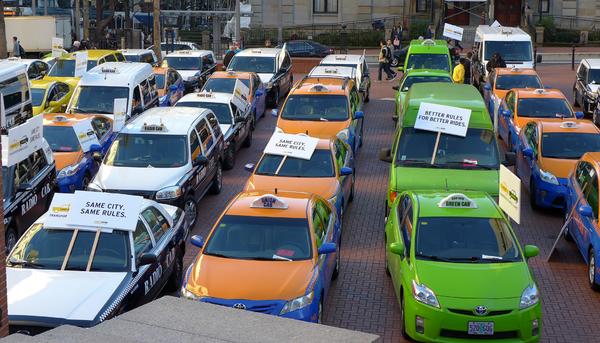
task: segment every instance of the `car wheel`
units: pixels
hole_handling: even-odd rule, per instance
[[[564,230],[563,235],[566,241],[572,242],[574,240],[573,237],[569,231],[568,226],[566,226]],[[570,211],[566,210],[565,209],[564,220],[564,225],[566,225],[568,217],[569,217]]]
[[[355,169],[353,169],[352,179],[352,183],[351,190],[350,194],[348,198],[348,202],[352,202],[354,198],[355,190]]]
[[[588,262],[588,281],[590,285],[591,288],[596,291],[600,290],[599,286],[596,282],[596,265],[595,256],[594,252],[592,248],[590,248]]]
[[[531,178],[530,181],[530,204],[532,209],[537,210],[539,209],[539,207],[537,203],[536,195],[537,191],[535,185],[534,181],[533,183],[533,178]]]
[[[253,135],[252,129],[251,129],[247,131],[249,132],[248,133],[244,141],[242,146],[246,148],[248,148],[252,145],[252,141]],[[254,126],[254,124],[251,124],[251,126]],[[254,120],[251,121],[254,122]]]
[[[218,194],[221,192],[222,186],[222,167],[220,162],[218,162],[217,167],[216,173],[213,179],[212,186],[211,184],[210,192],[213,194]]]
[[[573,90],[574,106],[579,106],[579,103],[577,99],[577,93],[575,89]]]
[[[230,170],[234,167],[235,163],[236,156],[235,153],[235,143],[232,141],[229,146],[225,153],[223,167],[226,170]]]
[[[409,340],[409,336],[406,331],[406,327],[405,320],[406,322],[405,313],[404,295],[402,289],[400,289],[401,296],[400,299],[400,305],[401,315],[400,319],[401,331],[402,337]]]
[[[370,86],[368,89],[367,87],[366,96],[364,100],[365,103],[368,103],[370,100]]]
[[[391,67],[398,67],[399,59],[396,57],[394,57],[391,62],[391,64],[390,62]]]
[[[339,276],[340,270],[341,248],[341,244],[342,243],[338,244],[338,249],[336,253],[335,267],[333,272],[332,275],[332,280],[336,280]]]
[[[323,295],[321,295],[321,298],[318,307],[318,316],[317,321],[320,325],[322,323],[323,311]]]
[[[6,253],[8,254],[16,244],[18,239],[18,236],[16,230],[11,227],[6,230],[5,239]]]
[[[191,226],[192,228],[195,223],[197,216],[197,203],[194,198],[192,194],[188,194],[185,199],[184,204],[184,211],[186,219],[189,224],[190,228]]]
[[[180,253],[177,253],[176,260],[175,258],[173,269],[170,277],[166,286],[166,292],[176,292],[180,289],[183,276],[183,259],[180,255]]]

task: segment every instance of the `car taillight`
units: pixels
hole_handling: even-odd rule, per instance
[[[390,201],[390,207],[392,202],[393,203],[395,200],[397,196],[397,192],[395,191],[390,191],[389,195]]]

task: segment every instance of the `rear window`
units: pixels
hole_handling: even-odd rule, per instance
[[[343,95],[289,95],[282,110],[281,118],[291,120],[314,121],[342,121],[347,120],[349,116],[348,103],[347,97]]]
[[[574,115],[570,106],[565,99],[555,98],[523,98],[518,100],[518,115],[521,117],[548,118],[572,118]]]
[[[499,75],[496,79],[496,89],[503,90],[509,90],[515,88],[533,88],[538,89],[543,87],[539,78],[535,75]]]
[[[298,159],[299,158],[287,157],[284,162],[282,156],[274,155],[264,155],[256,170],[256,174],[261,175],[275,175],[285,177],[307,177],[311,178],[324,177],[334,177],[335,173],[333,163],[331,151],[323,149],[316,149],[310,160]],[[283,160],[283,166],[281,164]]]

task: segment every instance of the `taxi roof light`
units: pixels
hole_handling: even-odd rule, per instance
[[[560,126],[561,128],[570,129],[577,128],[578,126],[576,122],[572,121],[563,121]]]
[[[436,44],[434,40],[430,39],[425,39],[422,43],[421,41],[421,45],[426,46],[435,46]]]
[[[546,91],[543,89],[536,89],[535,88],[534,93],[539,94],[544,94]]]
[[[454,193],[449,195],[443,199],[438,203],[438,207],[442,208],[473,209],[477,208],[477,204],[471,199],[465,195],[461,193]]]
[[[162,122],[161,120],[160,124],[149,124],[145,122],[144,123],[142,127],[142,131],[149,132],[165,132],[167,131],[166,126]]]
[[[265,194],[256,199],[251,203],[250,207],[253,208],[277,209],[284,209],[284,210],[288,209],[288,204],[283,200],[275,195],[271,194]]]
[[[338,69],[336,68],[325,68],[324,71],[326,73],[338,74]]]
[[[66,116],[62,115],[56,115],[55,117],[54,115],[53,121],[56,122],[64,122],[68,121],[68,118]]]
[[[327,92],[330,90],[327,87],[321,84],[316,84],[310,88],[310,91],[317,92]]]
[[[198,92],[196,95],[197,95],[197,97],[209,98],[213,97],[213,95],[212,88],[211,90],[207,92],[207,91]]]

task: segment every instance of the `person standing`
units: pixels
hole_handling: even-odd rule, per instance
[[[435,36],[433,28],[431,24],[427,27],[424,37],[426,39],[434,39],[434,35]]]
[[[397,50],[401,49],[402,39],[402,30],[403,30],[401,25],[394,27],[391,34],[391,39],[393,43],[394,49]]]
[[[387,48],[386,43],[384,40],[380,40],[380,51],[378,59],[379,62],[378,79],[380,82],[382,79],[382,71],[384,71],[385,72],[387,76],[386,80],[391,80],[393,75],[394,74],[391,74],[389,69],[388,54],[389,49]]]
[[[454,68],[452,78],[454,83],[461,84],[465,83],[465,58],[460,57],[459,64]]]
[[[24,53],[25,53],[24,50],[20,44],[20,42],[16,36],[13,36],[13,57],[23,57]]]
[[[469,51],[466,56],[464,67],[465,68],[464,83],[467,84],[471,84],[471,77],[472,73],[471,68],[471,62],[473,54],[471,51]]]
[[[223,66],[225,70],[226,70],[233,57],[236,53],[235,47],[234,45],[230,45],[228,50],[227,50],[225,55],[223,59]]]
[[[387,40],[387,46],[388,50],[387,61],[386,66],[388,70],[388,72],[392,74],[394,79],[396,76],[396,72],[391,69],[391,64],[395,55],[395,49],[392,40]]]

